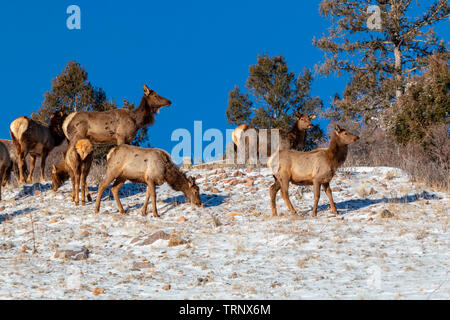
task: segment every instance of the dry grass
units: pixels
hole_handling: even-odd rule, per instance
[[[444,192],[450,193],[450,137],[448,133],[448,127],[445,125],[431,129],[426,147],[412,144],[406,146],[402,146],[395,143],[389,137],[386,132],[378,128],[364,128],[358,132],[361,139],[358,143],[351,145],[345,165],[346,167],[359,166],[384,166],[400,168],[408,172],[411,176],[414,182],[420,182]],[[385,177],[389,180],[395,177],[394,171]]]

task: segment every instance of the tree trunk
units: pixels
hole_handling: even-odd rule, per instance
[[[394,66],[395,70],[396,86],[396,99],[400,98],[403,92],[402,69],[402,54],[399,45],[395,45],[394,48],[395,65]]]

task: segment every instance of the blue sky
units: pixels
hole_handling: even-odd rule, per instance
[[[306,67],[311,69],[323,56],[322,52],[312,45],[312,38],[325,32],[330,24],[318,14],[319,1],[252,0],[202,1],[91,1],[73,0],[60,1],[0,2],[0,33],[1,37],[0,64],[0,83],[2,102],[2,116],[0,120],[0,138],[9,138],[9,123],[21,115],[29,115],[41,105],[44,93],[51,88],[51,81],[62,70],[69,60],[76,60],[88,70],[90,83],[105,90],[109,98],[115,99],[121,108],[123,98],[139,103],[142,93],[142,86],[145,82],[158,93],[172,100],[172,107],[162,110],[149,132],[150,144],[170,151],[177,143],[170,141],[171,133],[179,127],[193,131],[194,120],[203,120],[203,129],[216,128],[223,130],[233,127],[227,123],[225,113],[229,93],[236,84],[243,88],[248,75],[248,67],[256,62],[257,54],[284,55],[290,68],[298,74]],[[317,76],[313,86],[313,96],[319,95],[328,106],[331,97],[337,92],[342,92],[346,79]],[[66,26],[66,9],[71,3],[81,7],[81,30],[68,30]],[[448,28],[448,21],[436,28],[440,37]]]

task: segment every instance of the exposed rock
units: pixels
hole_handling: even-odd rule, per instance
[[[149,245],[160,239],[164,240],[168,240],[170,239],[170,235],[161,230],[160,230],[146,237],[139,237],[135,238],[131,241],[131,245],[132,244],[139,242],[138,245],[140,246]]]
[[[179,222],[185,222],[188,220],[183,216],[181,217],[176,221]]]
[[[187,241],[174,234],[172,235],[169,234],[161,230],[159,230],[147,237],[143,236],[135,238],[131,241],[131,244],[136,244],[140,246],[150,245],[154,243],[159,240],[169,240],[168,246],[171,247],[180,245],[188,243],[187,242]]]
[[[394,214],[388,210],[386,209],[385,209],[380,213],[382,214],[380,214],[382,218],[390,218],[394,217]]]
[[[132,269],[133,268],[134,269],[144,269],[153,268],[154,266],[154,264],[149,262],[135,262],[134,261]]]
[[[246,183],[245,184],[246,187],[252,187],[254,184],[254,180],[252,179],[247,179]]]
[[[3,250],[8,250],[13,248],[14,246],[13,242],[6,242],[4,243],[0,243],[0,249]]]
[[[171,285],[169,284],[167,284],[163,286],[162,289],[167,291],[171,289]]]
[[[57,258],[72,260],[77,260],[75,261],[82,260],[86,260],[88,257],[90,252],[87,248],[83,246],[79,247],[75,246],[71,246],[69,247],[57,249],[54,257]]]
[[[170,247],[177,246],[184,244],[188,243],[187,242],[176,235],[171,235],[170,237],[168,246]]]
[[[93,290],[93,294],[96,296],[97,296],[104,293],[105,291],[105,289],[103,288],[96,288]]]

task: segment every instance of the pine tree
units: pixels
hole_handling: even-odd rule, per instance
[[[369,3],[365,0],[323,0],[320,5],[320,14],[329,19],[332,25],[327,35],[323,35],[320,39],[314,39],[313,44],[325,52],[325,61],[317,67],[323,75],[335,74],[339,75],[348,74],[350,78],[342,98],[337,96],[330,114],[337,119],[350,117],[356,120],[366,121],[376,119],[385,113],[404,92],[407,77],[412,74],[420,73],[424,65],[424,59],[434,52],[446,52],[445,43],[439,39],[432,28],[433,25],[449,16],[449,7],[446,0],[435,0],[425,11],[416,1],[404,0],[376,0],[380,13],[379,25],[376,30],[372,30],[372,18],[374,14],[369,12]],[[418,10],[425,12],[417,17],[408,16]]]
[[[226,114],[229,123],[237,125],[245,124],[249,124],[257,128],[275,128],[288,130],[296,119],[297,115],[303,113],[310,114],[319,111],[323,104],[319,97],[311,98],[310,91],[313,77],[310,71],[306,70],[297,77],[294,72],[289,71],[287,64],[283,56],[278,56],[270,57],[266,55],[260,55],[257,59],[257,63],[249,67],[249,76],[245,86],[248,92],[242,94],[239,87],[235,86],[234,90],[230,92]],[[311,136],[318,138],[322,137],[322,132],[318,126],[314,126],[311,130]],[[315,141],[308,139],[306,148],[309,149],[314,145]]]
[[[432,127],[443,124],[448,126],[450,119],[450,72],[448,66],[448,59],[444,59],[438,55],[434,55],[428,59],[427,70],[420,76],[416,75],[408,78],[408,85],[403,95],[399,98],[398,105],[398,111],[395,116],[392,131],[393,135],[397,142],[405,145],[411,142],[417,143],[426,149],[426,137]]]
[[[94,88],[88,80],[88,74],[84,68],[78,63],[74,61],[69,61],[62,72],[52,82],[51,90],[45,93],[42,107],[37,112],[32,114],[32,118],[45,124],[48,123],[50,113],[54,112],[58,110],[63,110],[67,113],[78,111],[103,111],[114,106],[106,102],[106,93],[100,88]]]

